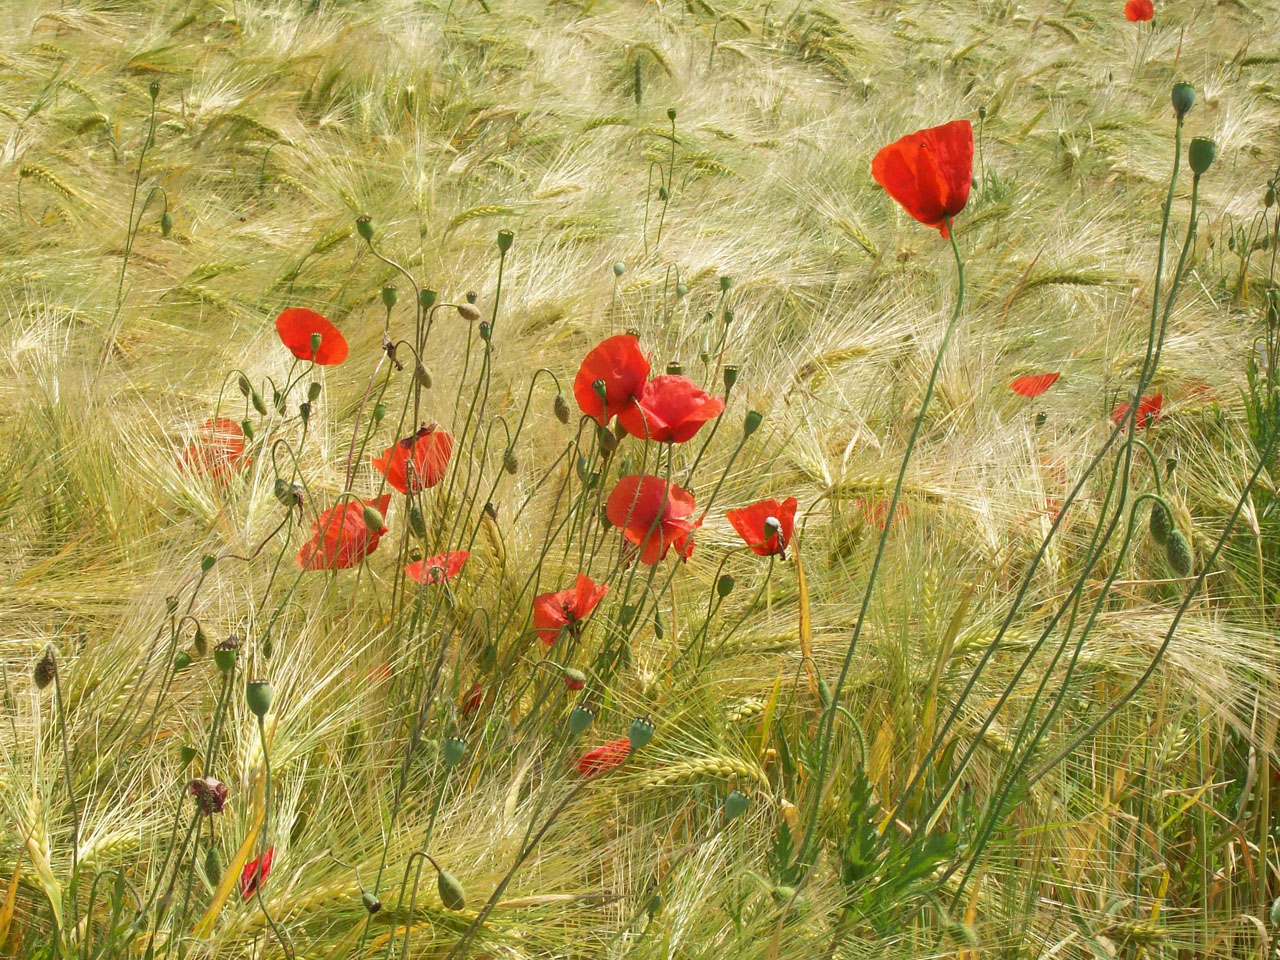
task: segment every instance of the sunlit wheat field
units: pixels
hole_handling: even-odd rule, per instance
[[[1259,958],[1280,950],[1280,475],[1280,207],[1280,5],[1272,0],[1156,0],[1153,18],[1121,0],[770,0],[6,0],[0,17],[0,953],[26,958],[759,958]],[[968,197],[928,219],[871,164],[917,160]]]

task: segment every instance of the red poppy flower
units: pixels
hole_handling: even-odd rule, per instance
[[[615,768],[625,760],[631,749],[631,743],[627,737],[623,737],[592,749],[583,754],[577,762],[577,770],[588,778]]]
[[[373,467],[386,476],[389,484],[401,493],[412,495],[439,484],[444,477],[451,455],[453,439],[449,433],[432,424],[423,426],[412,436],[401,439],[385,450],[382,457],[372,459]]]
[[[1016,379],[1009,384],[1009,388],[1014,392],[1024,397],[1031,398],[1041,395],[1057,382],[1061,375],[1058,371],[1044,374],[1023,376]]]
[[[406,575],[417,582],[431,584],[439,583],[452,579],[462,568],[469,556],[468,551],[452,551],[447,553],[426,558],[408,564],[405,568]]]
[[[228,787],[223,783],[211,777],[191,779],[188,785],[188,791],[196,800],[197,809],[201,815],[208,817],[214,814],[223,812],[229,793]]]
[[[1161,413],[1163,398],[1161,394],[1142,396],[1139,402],[1137,412],[1137,428],[1149,428],[1159,417]],[[1117,425],[1123,422],[1130,413],[1130,404],[1126,402],[1117,406],[1111,413],[1111,420]]]
[[[244,456],[245,438],[241,426],[229,417],[208,418],[198,429],[194,440],[182,452],[179,459],[180,464],[186,471],[225,480],[234,470],[247,464],[249,460]]]
[[[948,236],[947,221],[964,209],[968,199],[972,177],[973,137],[971,123],[966,120],[956,120],[940,126],[924,129],[908,135],[881,149],[872,160],[872,176],[912,217],[941,231],[944,238]]]
[[[463,718],[467,718],[478,710],[483,702],[484,692],[481,685],[478,681],[470,690],[460,706],[460,713]]]
[[[364,520],[365,507],[372,507],[384,515],[390,503],[390,494],[386,494],[376,500],[366,501],[349,501],[321,513],[313,526],[313,535],[310,541],[302,545],[297,555],[298,567],[303,570],[337,570],[356,566],[369,554],[375,551],[381,538],[387,531],[386,526],[371,531]]]
[[[584,689],[586,681],[585,676],[581,671],[574,669],[565,669],[562,675],[564,684],[567,690],[572,691],[579,691]]]
[[[689,492],[653,475],[631,475],[620,479],[606,502],[606,516],[613,525],[622,528],[627,541],[642,547],[639,560],[646,564],[656,564],[674,545],[685,559],[692,550],[691,534],[700,523],[689,520],[695,509],[695,501]]]
[[[1127,20],[1131,22],[1141,22],[1152,21],[1154,14],[1154,5],[1152,0],[1127,0],[1124,6],[1124,13]]]
[[[276,320],[276,328],[281,341],[296,358],[313,361],[319,365],[339,365],[348,357],[348,345],[344,337],[330,321],[314,311],[304,308],[289,308],[280,313]],[[318,349],[314,348],[313,338],[317,334],[320,339]]]
[[[579,573],[574,588],[543,594],[536,597],[533,604],[533,615],[534,625],[543,642],[549,646],[553,644],[564,627],[576,632],[579,623],[587,618],[610,589],[607,584],[597,584],[584,574]]]
[[[245,865],[241,873],[240,884],[243,899],[247,901],[257,892],[258,888],[266,882],[270,872],[274,855],[274,846],[269,846],[260,858],[256,858]]]
[[[573,389],[576,400],[581,410],[602,425],[607,424],[608,420],[631,407],[643,392],[651,365],[641,352],[636,338],[628,334],[607,338],[586,355],[575,378]],[[595,387],[596,381],[604,381],[605,395],[603,401]]]
[[[665,442],[685,442],[692,438],[704,424],[720,415],[726,405],[722,399],[711,396],[691,380],[683,376],[663,374],[646,383],[636,403],[629,406],[618,414],[618,421],[626,431],[637,438]]]
[[[797,501],[796,497],[790,497],[783,501],[768,499],[757,502],[747,507],[726,511],[726,517],[753,552],[761,556],[784,555],[793,533]]]

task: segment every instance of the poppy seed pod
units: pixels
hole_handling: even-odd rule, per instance
[[[442,870],[438,872],[437,888],[442,904],[449,910],[463,910],[466,905],[465,891],[458,879],[448,872]]]
[[[1190,143],[1188,155],[1190,165],[1196,176],[1202,175],[1210,168],[1216,157],[1217,148],[1215,141],[1207,138],[1193,138]]]
[[[732,287],[732,278],[728,276],[721,276],[719,279],[720,288],[722,292],[726,292]]]
[[[310,402],[304,402],[299,405],[299,415],[304,424],[308,424],[310,420],[312,409]]]
[[[381,290],[381,298],[384,305],[388,310],[393,309],[398,300],[398,290],[393,284],[386,284]]]
[[[429,289],[424,289],[419,292],[418,300],[419,304],[423,310],[428,310],[434,305],[438,297],[437,292]]]
[[[314,403],[318,400],[321,394],[322,388],[320,382],[313,382],[309,384],[307,396],[308,398],[308,402]]]
[[[190,654],[184,650],[178,650],[174,657],[174,672],[177,673],[187,668],[192,664],[193,660]]]
[[[55,659],[51,649],[47,647],[42,657],[34,666],[32,676],[37,689],[45,689],[55,678],[57,668]]]
[[[320,351],[323,343],[323,334],[318,331],[311,333],[309,337],[309,343],[313,357],[317,355]]]
[[[385,525],[384,519],[381,513],[374,507],[369,505],[365,505],[362,512],[365,525],[371,531],[377,531],[382,529]]]
[[[425,389],[431,389],[433,381],[430,373],[425,365],[420,360],[415,363],[415,379],[420,386]]]
[[[491,340],[492,330],[491,324],[487,321],[481,321],[478,327],[478,331],[481,339],[487,343]]]
[[[174,595],[170,595],[165,598],[165,603],[167,611],[171,614],[175,613],[179,605],[178,597]]]
[[[217,562],[217,557],[209,553],[202,556],[200,567],[202,573],[208,573]]]
[[[660,911],[663,905],[663,896],[659,893],[654,893],[650,898],[646,905],[646,911],[647,915],[650,920]]]
[[[633,751],[643,749],[651,741],[655,729],[651,718],[646,716],[634,720],[628,732],[628,737]]]
[[[747,413],[744,423],[744,436],[748,437],[754,433],[762,423],[763,415],[756,411],[752,410]]]
[[[1169,534],[1172,528],[1172,521],[1168,511],[1162,503],[1153,500],[1149,522],[1149,533],[1153,541],[1160,546],[1166,546]]]
[[[149,91],[150,97],[153,102],[157,99],[160,91],[160,82],[157,80],[153,80],[149,86]]]
[[[726,365],[723,371],[723,379],[726,395],[732,390],[737,381],[739,373],[739,368],[735,365]]]
[[[451,768],[457,766],[463,758],[467,749],[467,741],[456,737],[448,737],[444,742],[442,754],[446,768]]]
[[[240,644],[239,638],[230,636],[215,647],[213,655],[215,664],[224,675],[229,675],[234,669]]]
[[[689,289],[686,283],[681,282],[676,284],[675,290],[677,298],[680,299],[687,295]]]
[[[562,394],[557,394],[553,406],[554,415],[563,424],[568,424],[571,412],[566,399]]]
[[[625,272],[626,267],[623,262],[620,261],[613,264],[612,269],[615,276],[620,278]]]
[[[471,304],[475,304],[478,298],[478,293],[473,290],[467,290],[464,296],[467,303]]]
[[[251,712],[260,719],[269,712],[273,698],[272,689],[268,680],[256,680],[247,682],[245,692],[246,702]]]
[[[719,577],[716,584],[717,595],[722,599],[727,598],[732,592],[735,586],[735,580],[731,575],[725,574]]]
[[[666,373],[669,375],[683,375],[684,367],[679,361],[668,361],[666,368]]]
[[[362,214],[356,218],[356,227],[360,236],[367,241],[371,241],[374,234],[374,227],[370,216],[366,214]]]
[[[253,407],[260,415],[265,416],[267,413],[267,408],[264,400],[260,394],[256,390],[251,392],[251,402]]]
[[[469,322],[474,322],[480,319],[480,312],[475,306],[469,303],[457,304],[456,309],[460,316]]]
[[[370,915],[375,914],[381,910],[382,906],[381,901],[371,892],[365,890],[362,894],[362,903],[366,910]]]
[[[584,701],[573,708],[570,715],[568,724],[571,738],[581,734],[590,727],[595,718],[596,712],[594,707],[589,703]]]
[[[722,814],[726,825],[746,812],[750,805],[750,796],[735,788],[726,797],[722,805]]]
[[[246,419],[240,422],[241,430],[247,440],[252,440],[254,437],[256,432],[251,421]]]
[[[171,233],[173,227],[174,221],[172,214],[165,210],[160,217],[160,225],[162,237],[168,237]]]
[[[673,107],[669,107],[667,111],[667,116],[669,120],[674,121],[677,115],[676,109]]]
[[[1176,116],[1182,117],[1191,109],[1195,101],[1195,89],[1192,84],[1185,82],[1177,82],[1172,86],[1171,100]]]
[[[1180,577],[1189,577],[1194,570],[1194,556],[1191,545],[1185,535],[1178,528],[1173,528],[1169,532],[1167,541],[1165,545],[1167,559],[1172,570]]]
[[[505,254],[513,245],[514,235],[511,230],[504,229],[498,232],[496,241],[500,252]]]

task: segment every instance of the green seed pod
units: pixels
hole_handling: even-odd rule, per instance
[[[1180,577],[1184,578],[1190,576],[1194,568],[1194,556],[1191,545],[1181,530],[1174,528],[1169,531],[1167,542],[1165,546],[1167,559],[1172,570]]]
[[[731,594],[734,589],[736,581],[730,574],[723,574],[718,579],[716,585],[716,591],[718,596],[722,599],[726,598]]]
[[[248,398],[252,392],[252,386],[248,378],[244,374],[240,374],[237,381],[238,388],[242,395]]]
[[[371,892],[365,890],[362,894],[362,903],[369,915],[377,914],[382,907],[381,901]]]
[[[437,888],[442,903],[448,910],[463,910],[466,905],[465,891],[458,879],[448,872],[441,870],[438,874]]]
[[[438,296],[437,291],[426,289],[419,291],[419,304],[423,310],[429,310],[436,303]]]
[[[473,290],[468,290],[465,294],[465,299],[468,304],[475,304],[478,298],[478,293]]]
[[[240,641],[234,635],[216,645],[213,655],[215,664],[224,675],[229,675],[234,669],[240,645]]]
[[[663,898],[660,893],[654,893],[650,898],[646,906],[646,911],[647,915],[650,920],[661,911],[663,904]]]
[[[1167,545],[1168,537],[1172,527],[1172,520],[1168,511],[1163,504],[1158,501],[1153,501],[1149,521],[1149,533],[1153,541],[1158,545],[1163,547]]]
[[[620,261],[613,264],[612,269],[615,277],[622,277],[626,268],[623,262]]]
[[[719,285],[722,292],[728,292],[732,285],[732,278],[728,276],[721,276],[719,279]]]
[[[369,531],[381,531],[385,525],[384,519],[382,515],[376,508],[366,505],[363,509],[363,519],[365,524]]]
[[[561,394],[557,394],[553,406],[554,414],[559,421],[563,424],[568,424],[570,419],[571,413],[570,408],[565,397]]]
[[[514,235],[511,230],[505,229],[499,231],[496,239],[497,245],[501,253],[505,254],[512,247],[514,240]]]
[[[46,648],[43,655],[33,668],[33,679],[37,689],[44,689],[54,681],[57,669],[55,659],[51,648]]]
[[[174,670],[175,674],[187,668],[192,664],[193,660],[190,654],[184,650],[179,650],[175,653],[174,660]]]
[[[166,609],[169,614],[175,613],[179,605],[179,601],[177,596],[171,595],[165,598]]]
[[[678,299],[683,299],[687,294],[689,289],[686,283],[681,282],[676,284],[675,291]]]
[[[442,752],[443,761],[447,769],[458,765],[465,755],[468,745],[465,740],[455,737],[447,737],[444,742]]]
[[[252,440],[255,434],[255,430],[251,420],[246,419],[241,422],[241,430],[247,440]]]
[[[469,303],[464,303],[456,306],[457,311],[461,317],[469,322],[474,322],[480,319],[480,311],[473,305]]]
[[[634,720],[630,728],[628,735],[632,751],[643,749],[651,741],[655,729],[652,721],[648,716]]]
[[[193,639],[193,647],[197,655],[203,657],[208,652],[208,647],[207,636],[201,627],[197,626]]]
[[[1193,171],[1197,176],[1202,175],[1209,169],[1216,157],[1217,147],[1213,140],[1206,138],[1193,138],[1190,144],[1188,155],[1190,165]]]
[[[739,368],[735,365],[726,365],[723,371],[723,379],[726,395],[732,390],[737,381],[739,373]]]
[[[571,737],[577,737],[591,726],[596,714],[595,708],[589,703],[585,701],[572,708],[568,724]]]
[[[189,745],[182,745],[179,750],[180,764],[185,766],[191,763],[198,754],[197,749]]]
[[[748,437],[754,433],[759,427],[763,420],[763,414],[753,410],[747,413],[744,423],[744,436]]]
[[[169,211],[165,210],[160,217],[160,226],[162,237],[166,237],[170,236],[174,223],[174,219],[172,215]]]
[[[150,97],[153,102],[157,99],[160,91],[160,82],[157,80],[153,80],[149,86],[149,91]]]
[[[269,711],[272,703],[273,695],[269,681],[263,680],[256,680],[247,682],[245,692],[246,702],[251,712],[261,720]]]
[[[683,364],[678,361],[669,361],[666,366],[666,373],[669,375],[683,375],[684,369]]]
[[[750,805],[750,796],[735,788],[726,797],[722,805],[722,815],[726,824],[737,818],[746,812]]]
[[[304,424],[309,424],[312,411],[312,405],[308,402],[304,402],[299,405],[299,415]]]
[[[373,413],[375,423],[379,423],[385,417],[387,410],[386,403],[380,402],[375,405]]]
[[[322,345],[323,337],[320,332],[314,332],[310,335],[309,342],[313,359],[317,355]]]
[[[985,105],[979,106],[979,107],[977,112],[980,120],[985,120],[987,115],[987,108]]]
[[[1185,82],[1176,82],[1172,88],[1171,100],[1176,116],[1182,117],[1191,109],[1195,101],[1195,89],[1192,84]]]
[[[219,884],[222,877],[222,869],[220,857],[216,847],[211,846],[207,850],[204,861],[204,867],[206,878],[211,886],[215,887]]]
[[[667,116],[670,121],[675,121],[677,114],[675,107],[669,107],[667,111]]]
[[[385,308],[388,310],[394,308],[398,300],[398,290],[393,284],[386,284],[381,291],[381,298]]]
[[[410,507],[409,518],[410,527],[415,536],[421,538],[425,538],[427,534],[427,530],[423,513],[420,507],[416,503]]]
[[[359,234],[366,242],[371,241],[374,234],[374,229],[370,215],[364,214],[357,217],[356,222],[357,230]]]

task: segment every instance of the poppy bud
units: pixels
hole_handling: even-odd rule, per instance
[[[492,520],[497,520],[498,512],[496,506],[490,501],[486,501],[482,511]]]
[[[1165,545],[1167,559],[1172,570],[1180,577],[1189,577],[1194,567],[1194,557],[1191,545],[1181,530],[1174,528],[1169,531],[1167,541]]]
[[[1190,144],[1188,156],[1190,165],[1194,173],[1199,176],[1205,173],[1215,160],[1217,148],[1213,140],[1205,138],[1193,138]]]
[[[457,311],[461,317],[469,322],[474,322],[480,318],[480,311],[470,303],[465,303],[456,305]]]
[[[677,298],[680,299],[687,295],[689,289],[686,283],[681,282],[676,284],[675,290]]]
[[[431,389],[433,381],[427,368],[420,360],[415,363],[415,380],[425,389]]]
[[[382,907],[381,901],[371,892],[367,891],[362,893],[362,902],[367,912],[371,915],[379,912]]]
[[[569,718],[569,731],[571,737],[576,737],[590,727],[596,715],[595,708],[589,703],[584,701],[573,708]]]
[[[824,709],[829,709],[833,701],[833,694],[829,685],[826,680],[820,678],[818,682],[818,693],[820,703]]]
[[[197,626],[193,639],[193,647],[197,655],[202,657],[207,653],[208,647],[207,636],[201,627]]]
[[[442,754],[446,768],[451,768],[457,766],[466,754],[467,744],[465,740],[455,737],[447,737],[444,742]]]
[[[483,672],[491,672],[496,669],[498,657],[498,653],[496,644],[491,642],[482,649],[480,657],[480,667]]]
[[[735,586],[735,580],[731,575],[725,574],[719,577],[716,584],[716,590],[718,595],[721,599],[726,598],[731,594]]]
[[[504,453],[503,462],[503,468],[508,474],[513,475],[517,473],[519,468],[518,461],[511,449],[509,449]]]
[[[362,214],[356,218],[356,224],[357,230],[360,236],[367,241],[371,241],[374,234],[374,229],[370,215],[366,214]]]
[[[756,411],[752,410],[747,413],[744,423],[744,436],[748,437],[754,433],[759,427],[763,419],[763,415]]]
[[[634,719],[629,730],[628,737],[633,751],[643,749],[651,740],[655,729],[651,719],[647,717]]]
[[[738,789],[734,789],[727,796],[722,805],[722,814],[726,824],[745,813],[750,805],[750,797]]]
[[[391,310],[396,304],[398,300],[398,290],[393,284],[386,284],[381,291],[381,298],[383,303],[387,310]]]
[[[245,692],[247,705],[252,713],[260,719],[264,717],[270,709],[273,697],[271,685],[266,679],[247,682]]]
[[[212,887],[217,887],[222,877],[222,870],[220,857],[216,847],[210,846],[206,852],[204,865],[206,878]]]
[[[602,455],[607,456],[612,454],[616,449],[618,444],[618,440],[612,432],[606,428],[601,426],[597,426],[597,436]]]
[[[237,385],[242,395],[248,398],[253,390],[250,382],[244,374],[240,374],[238,378]]]
[[[323,337],[321,333],[317,331],[310,334],[309,342],[313,359],[319,352],[322,344]]]
[[[576,691],[581,690],[585,687],[586,677],[582,671],[572,668],[566,668],[563,672],[563,678],[566,688],[571,691]]]
[[[168,237],[171,233],[174,222],[173,216],[165,209],[160,218],[160,225],[162,237]]]
[[[311,416],[312,408],[311,404],[308,402],[304,402],[299,405],[299,415],[304,423],[304,424],[308,424]]]
[[[665,635],[665,629],[659,612],[655,610],[654,619],[654,630],[655,634],[658,639],[663,639]]]
[[[251,402],[253,407],[260,415],[265,416],[267,413],[267,408],[265,402],[260,394],[256,390],[251,392]]]
[[[180,762],[183,766],[190,764],[193,759],[197,756],[198,752],[195,748],[189,745],[182,745],[179,750]]]
[[[1149,533],[1153,541],[1160,546],[1167,546],[1168,537],[1172,527],[1172,520],[1165,506],[1158,501],[1153,501],[1149,521]]]
[[[719,279],[719,284],[722,292],[726,292],[731,288],[732,282],[732,278],[728,276],[721,276]]]
[[[33,668],[33,679],[37,689],[44,689],[54,680],[56,673],[56,662],[51,648],[46,648],[43,655]]]
[[[235,636],[230,636],[215,647],[213,655],[215,664],[224,675],[228,675],[234,670],[240,642]]]
[[[427,530],[423,513],[420,507],[416,504],[410,507],[409,516],[409,521],[412,532],[419,538],[425,538],[427,534]]]
[[[461,910],[465,908],[466,902],[464,889],[456,877],[444,870],[438,872],[438,892],[443,905],[449,910]]]
[[[492,332],[491,324],[487,321],[481,321],[478,328],[481,339],[487,343],[490,341]]]
[[[176,652],[174,659],[174,670],[175,674],[189,667],[193,661],[191,656],[186,650],[180,650]]]
[[[385,525],[383,516],[375,507],[367,505],[363,508],[363,519],[366,526],[370,532],[380,531]]]
[[[664,202],[668,200],[669,196],[668,192],[665,186],[660,186],[658,192],[658,199]]]
[[[1191,109],[1195,101],[1195,89],[1192,84],[1184,82],[1178,82],[1173,85],[1171,97],[1173,107],[1178,118],[1182,117]]]
[[[1274,185],[1269,185],[1264,194],[1264,207],[1268,209],[1274,205],[1276,200],[1276,191]]]
[[[726,365],[723,371],[723,379],[726,395],[730,392],[737,381],[739,373],[739,368],[735,365]]]
[[[612,269],[615,276],[620,278],[624,273],[626,268],[623,262],[620,261],[613,264]]]
[[[663,898],[660,893],[654,893],[650,898],[646,906],[646,911],[647,915],[650,920],[661,910],[663,903]]]
[[[171,595],[165,598],[165,604],[168,613],[173,614],[177,610],[179,603],[177,596]]]
[[[157,99],[160,91],[160,82],[157,80],[153,80],[149,86],[149,91],[150,97],[153,102]]]
[[[321,394],[322,388],[320,382],[313,382],[308,386],[307,401],[313,403],[318,400]]]
[[[666,373],[669,375],[683,375],[684,367],[679,361],[668,361],[666,368]]]
[[[674,107],[669,107],[667,111],[667,116],[669,120],[674,121],[677,115],[676,111]]]
[[[497,235],[497,245],[501,253],[505,253],[510,249],[513,244],[514,238],[514,233],[510,230],[505,229],[499,231]]]
[[[568,424],[570,417],[570,409],[565,397],[561,394],[557,394],[553,406],[554,413],[557,419],[563,424]]]
[[[202,573],[207,573],[213,568],[217,561],[216,555],[208,554],[202,555],[200,567]]]

